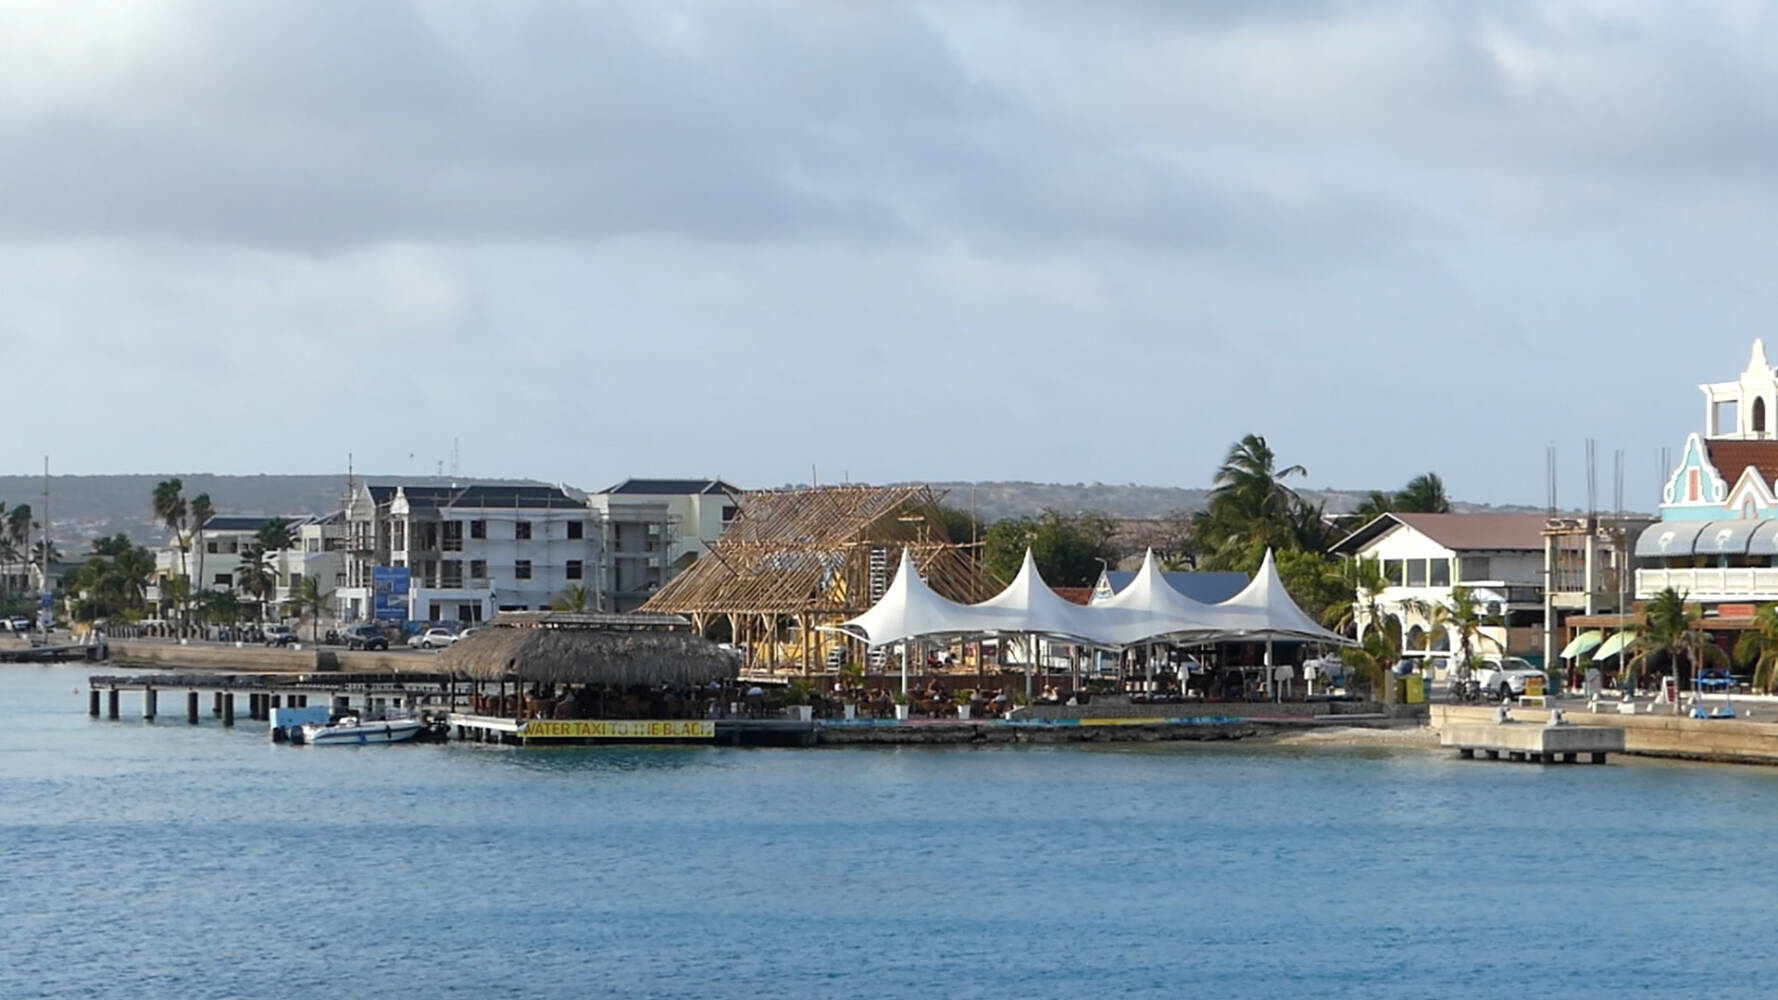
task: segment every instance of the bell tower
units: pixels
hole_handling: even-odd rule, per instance
[[[1778,440],[1778,372],[1768,362],[1762,340],[1755,339],[1747,368],[1737,380],[1699,386],[1706,397],[1705,438],[1717,440]]]

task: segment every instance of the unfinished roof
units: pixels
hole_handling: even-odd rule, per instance
[[[865,610],[886,584],[901,548],[910,548],[920,569],[940,593],[957,600],[977,600],[996,590],[1000,581],[985,578],[973,561],[947,539],[934,494],[923,485],[845,486],[743,493],[737,497],[738,515],[711,549],[646,602],[645,611],[676,613],[793,613],[806,611],[851,614]]]
[[[1335,544],[1333,551],[1340,554],[1353,555],[1397,526],[1410,527],[1452,551],[1542,551],[1545,545],[1542,533],[1549,518],[1543,514],[1466,513],[1437,514],[1420,513],[1384,513]]]

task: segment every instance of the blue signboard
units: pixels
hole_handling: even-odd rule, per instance
[[[408,602],[410,583],[410,571],[408,567],[372,567],[372,618],[381,622],[405,622],[408,617]]]

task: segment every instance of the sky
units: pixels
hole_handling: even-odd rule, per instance
[[[1557,446],[1562,504],[1582,503],[1584,441],[1599,441],[1601,501],[1611,499],[1611,453],[1625,451],[1627,505],[1653,509],[1662,447],[1675,453],[1704,417],[1698,383],[1734,378],[1778,311],[1778,7],[1742,2],[1153,2],[561,2],[0,0],[0,345],[17,422],[0,443],[0,471],[117,472],[324,472],[429,473],[456,460],[460,476],[531,477],[597,489],[628,476],[721,476],[744,487],[809,481],[1003,480],[1205,486],[1231,441],[1258,432],[1316,488],[1390,488],[1431,469],[1467,501],[1543,504],[1546,447]]]

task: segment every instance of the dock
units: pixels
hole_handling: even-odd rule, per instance
[[[1625,731],[1621,728],[1575,725],[1564,722],[1559,712],[1542,724],[1517,721],[1507,717],[1495,722],[1451,724],[1440,730],[1440,745],[1456,748],[1463,759],[1473,759],[1479,753],[1493,760],[1504,759],[1537,763],[1575,763],[1584,754],[1592,764],[1605,764],[1608,753],[1625,753]]]
[[[457,693],[449,675],[426,673],[288,675],[278,674],[224,674],[204,672],[89,676],[89,715],[94,718],[121,719],[121,692],[140,692],[141,718],[152,722],[159,716],[159,698],[162,693],[185,693],[185,722],[199,725],[202,695],[210,695],[210,716],[221,719],[224,726],[234,726],[238,710],[237,696],[246,695],[247,719],[270,722],[272,708],[308,706],[312,697],[328,699],[323,703],[338,711],[357,707],[369,715],[395,708],[436,706],[448,710]]]

